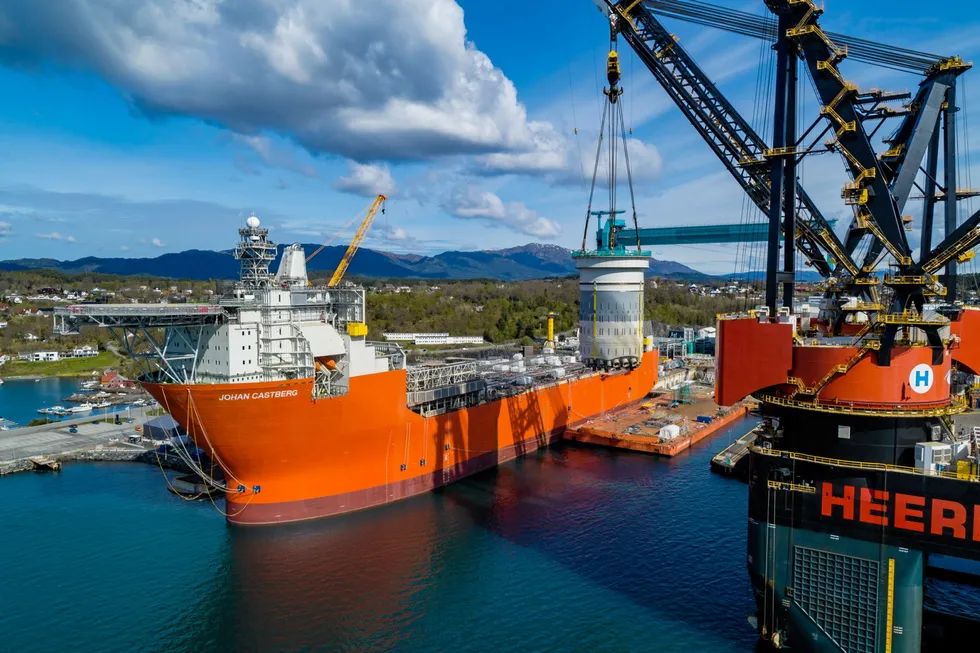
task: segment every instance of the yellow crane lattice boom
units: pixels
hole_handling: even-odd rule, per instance
[[[368,211],[362,223],[353,237],[349,246],[333,274],[328,284],[328,287],[335,287],[342,279],[353,257],[371,225],[380,207],[383,214],[384,211],[383,205],[386,199],[385,195],[379,194]]]

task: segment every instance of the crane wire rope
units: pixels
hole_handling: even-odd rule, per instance
[[[592,182],[589,193],[582,244],[582,251],[586,251],[588,234],[589,222],[595,190],[598,167],[601,154],[601,149],[604,133],[606,119],[608,108],[608,104],[604,104],[602,110],[602,115],[600,123],[600,127],[599,136],[597,141],[595,162],[592,177]]]
[[[773,128],[772,119],[768,107],[772,105],[772,100],[774,95],[776,54],[774,49],[763,44],[761,52],[761,59],[765,62],[762,68],[761,78],[762,82],[756,89],[753,110],[753,120],[763,142],[771,142]],[[753,243],[750,250],[748,274],[751,278],[752,273],[765,269],[769,244],[767,238]],[[768,224],[768,216],[753,202],[747,205],[750,225]],[[771,17],[764,20],[772,21]]]
[[[775,22],[749,12],[705,3],[686,2],[682,0],[643,0],[643,5],[650,11],[656,14],[760,39],[773,43],[777,40],[777,26]],[[848,58],[898,71],[922,73],[948,57],[889,45],[833,32],[826,32],[827,37],[837,44],[848,47]]]
[[[968,105],[968,96],[966,81],[966,76],[959,78],[959,86],[962,91],[956,95],[959,99],[957,109],[962,112],[962,128],[960,132],[963,144],[958,146],[958,151],[963,152],[961,168],[957,175],[958,179],[965,178],[965,188],[969,191],[973,190],[972,173],[972,165],[970,145],[970,125]],[[976,255],[968,261],[967,270],[973,285],[973,292],[980,296],[980,282],[978,284]],[[965,217],[973,215],[974,211],[973,195],[968,194],[964,202],[960,202],[966,206],[959,206],[960,212],[959,221],[961,224]],[[974,247],[969,251],[975,251]]]
[[[623,141],[623,152],[631,204],[633,225],[636,233],[636,246],[638,251],[642,249],[641,244],[637,213],[636,209],[635,198],[628,148],[626,128],[623,112],[621,107],[619,112],[620,124]]]
[[[753,258],[753,252],[756,245],[749,238],[753,221],[754,211],[757,210],[747,194],[743,192],[742,196],[739,231],[743,235],[736,244],[735,263],[735,276],[742,275],[749,286],[751,285],[751,270]],[[755,97],[753,107],[752,123],[758,127],[759,102],[758,98],[766,69],[765,65],[767,47],[765,43],[761,43],[759,48],[758,63],[756,70]],[[748,289],[745,298],[745,309],[748,309]]]
[[[588,182],[585,171],[581,147],[581,142],[578,136],[577,120],[573,84],[573,80],[570,61],[567,68],[569,83],[569,91],[573,123],[573,135],[577,153],[583,189],[587,193],[588,191]]]
[[[306,262],[308,262],[317,255],[351,226],[362,217],[365,211],[363,211],[356,215],[336,232],[325,242],[306,258]]]

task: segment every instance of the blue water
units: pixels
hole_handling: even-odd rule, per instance
[[[65,399],[82,389],[81,384],[89,377],[47,377],[36,382],[31,379],[6,379],[0,387],[0,418],[13,421],[19,426],[25,426],[33,419],[45,417],[52,419],[60,419],[54,416],[38,414],[38,410],[56,405],[71,406]],[[71,417],[83,417],[100,415],[117,411],[125,411],[125,407],[114,407],[107,409],[101,409],[91,412],[73,415]]]
[[[72,464],[59,475],[20,474],[0,479],[0,640],[9,651],[476,651],[531,650],[732,652],[753,650],[756,639],[745,618],[754,611],[745,570],[746,489],[744,484],[709,473],[708,461],[717,448],[750,428],[745,421],[693,451],[670,460],[590,448],[556,446],[430,494],[366,512],[298,525],[254,529],[229,527],[209,502],[188,502],[167,493],[158,469],[142,464]]]

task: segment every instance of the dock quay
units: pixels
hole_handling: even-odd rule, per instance
[[[747,480],[748,472],[748,456],[749,450],[758,436],[757,428],[753,429],[732,443],[712,458],[710,462],[710,467],[713,472],[725,475],[732,475]]]
[[[30,459],[35,471],[61,471],[61,462],[47,457],[34,457]]]
[[[576,427],[566,429],[563,435],[565,440],[592,445],[610,447],[671,457],[678,455],[746,414],[751,407],[745,403],[725,409],[719,407],[709,400],[699,400],[687,405],[680,406],[668,397],[661,397],[635,405],[607,413]]]
[[[0,476],[12,473],[40,469],[58,469],[63,463],[71,461],[142,461],[156,463],[155,442],[129,442],[130,436],[139,436],[142,426],[147,419],[147,408],[133,409],[131,422],[123,421],[119,424],[90,416],[30,427],[22,427],[0,432]],[[164,467],[180,467],[174,456],[161,456]]]

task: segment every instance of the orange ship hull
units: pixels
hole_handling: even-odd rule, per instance
[[[318,518],[380,505],[422,493],[535,450],[557,439],[564,429],[610,409],[643,399],[657,381],[657,353],[649,352],[635,370],[561,381],[487,404],[427,418],[406,407],[406,373],[402,370],[353,377],[346,396],[312,401],[312,380],[212,385],[142,384],[199,446],[223,467],[228,483],[227,504],[229,521],[244,524],[270,524]]]

